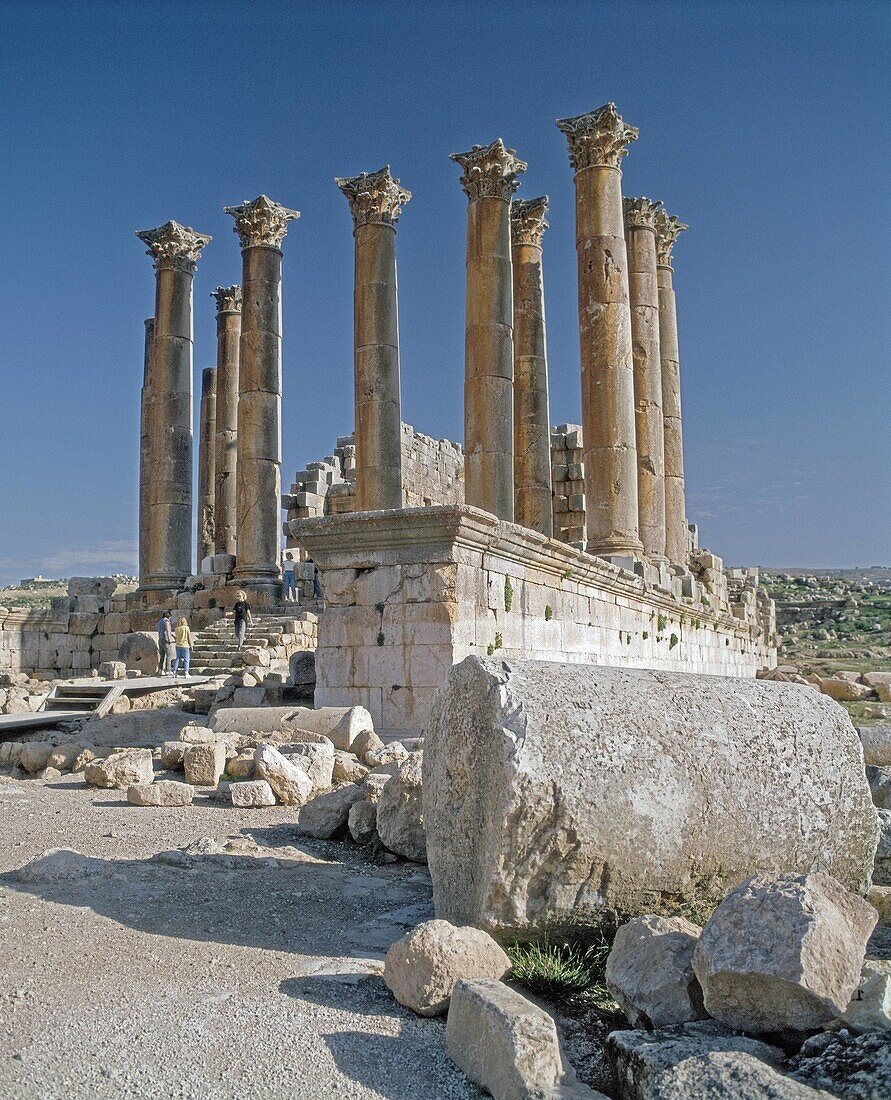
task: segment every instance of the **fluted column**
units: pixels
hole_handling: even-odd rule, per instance
[[[577,247],[583,432],[588,553],[604,556],[641,556],[643,548],[639,537],[632,345],[628,272],[623,223],[620,164],[629,143],[637,138],[638,130],[625,124],[611,103],[591,113],[556,121],[567,137],[571,164],[575,170]]]
[[[356,511],[402,508],[403,500],[400,383],[396,256],[396,226],[402,207],[411,197],[386,166],[377,172],[335,180],[349,201],[354,223],[355,257],[354,304],[355,423],[356,453]]]
[[[645,554],[656,564],[668,564],[666,553],[664,440],[659,329],[655,218],[661,204],[645,197],[624,199],[625,229],[628,259],[632,334],[638,481],[639,525]]]
[[[218,287],[212,294],[217,304],[216,432],[214,470],[215,481],[214,500],[214,553],[236,554],[237,421],[239,396],[239,346],[241,331],[242,291],[239,285],[228,287]]]
[[[154,326],[154,318],[145,319],[144,352],[144,371],[140,407],[140,452],[138,518],[138,556],[140,585],[144,586],[148,578],[148,557],[150,510],[150,494],[152,470],[152,457],[151,453],[152,437],[150,428],[152,408],[151,377],[151,349]]]
[[[198,497],[197,569],[200,573],[202,560],[214,554],[215,467],[217,370],[212,367],[203,370],[199,422]]]
[[[553,515],[547,356],[542,261],[542,235],[547,226],[548,196],[529,200],[514,200],[511,207],[512,270],[513,280],[514,414],[514,455],[515,521],[549,537],[553,537]]]
[[[243,303],[240,348],[237,434],[236,576],[242,585],[280,586],[281,404],[282,387],[281,326],[281,246],[289,222],[300,215],[263,196],[224,210],[235,218],[235,230],[241,240],[243,263]]]
[[[149,533],[147,551],[147,577],[141,587],[153,589],[179,588],[191,571],[192,544],[192,349],[192,287],[197,258],[211,238],[171,221],[158,228],[137,233],[156,263],[156,308],[150,365],[152,408],[150,419],[152,465],[149,496]]]
[[[660,211],[656,221],[657,245],[657,265],[661,374],[664,435],[666,522],[666,554],[673,563],[687,567],[687,524],[686,520],[678,337],[675,294],[673,284],[672,250],[678,235],[688,227],[676,217]]]
[[[465,350],[465,502],[511,522],[514,518],[513,365],[513,321],[510,210],[511,196],[518,186],[517,175],[527,168],[499,138],[489,146],[475,146],[467,152],[451,154],[464,171],[460,181],[469,199],[466,260],[467,272]]]

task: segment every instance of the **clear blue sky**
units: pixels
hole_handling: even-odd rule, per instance
[[[0,151],[3,326],[0,341],[0,584],[36,572],[64,574],[135,568],[138,426],[144,319],[153,312],[153,267],[133,233],[173,218],[211,235],[195,280],[195,379],[215,358],[213,287],[241,280],[238,241],[221,207],[264,193],[303,212],[284,246],[284,483],[305,463],[331,452],[336,436],[352,430],[352,235],[347,205],[332,179],[389,164],[415,196],[401,219],[398,242],[404,419],[434,436],[462,437],[465,200],[448,154],[500,136],[530,164],[519,195],[552,197],[545,256],[552,423],[580,420],[572,181],[564,140],[553,120],[613,101],[641,134],[625,161],[625,194],[660,198],[691,227],[676,247],[689,517],[700,524],[702,542],[731,562],[814,567],[891,562],[891,365],[889,361],[889,8],[880,2],[427,3],[91,2],[5,2],[0,9]]]

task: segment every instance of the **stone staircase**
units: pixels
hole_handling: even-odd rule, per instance
[[[257,671],[263,673],[271,666],[286,666],[294,651],[315,649],[317,615],[321,610],[321,601],[304,601],[299,605],[286,605],[280,613],[253,614],[253,626],[248,625],[243,650],[269,650],[269,662],[258,666]],[[192,674],[216,677],[228,675],[245,667],[244,652],[238,650],[234,635],[234,620],[230,612],[225,618],[217,620],[202,630],[194,631],[190,670]]]

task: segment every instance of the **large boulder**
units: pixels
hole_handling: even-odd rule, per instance
[[[729,885],[760,871],[827,869],[849,889],[866,890],[875,851],[875,822],[859,739],[844,710],[808,687],[766,681],[583,665],[470,657],[452,668],[433,705],[424,750],[423,808],[437,917],[494,930],[528,932],[595,919],[605,906],[633,915],[651,911],[655,897],[688,904],[719,901]]]
[[[861,897],[847,890],[826,873],[816,872],[806,875],[756,876],[743,882],[721,902],[704,926],[693,956],[693,968],[703,991],[704,1007],[710,1015],[728,1027],[753,1034],[818,1028],[841,1015],[858,985],[867,942],[879,918],[875,909]]]
[[[821,679],[820,690],[834,700],[851,702],[861,700],[870,696],[873,691],[869,686],[857,683],[841,676]]]
[[[394,776],[383,786],[377,810],[377,830],[382,842],[389,850],[416,862],[427,863],[427,855],[422,800],[422,767],[423,753],[410,754]]]
[[[183,760],[186,783],[196,786],[216,787],[226,768],[226,750],[224,744],[214,743],[186,744]]]
[[[636,1028],[658,1028],[704,1018],[702,992],[692,968],[693,955],[701,929],[683,918],[645,915],[633,919],[619,928],[607,960],[605,974],[607,986],[631,1025]]]
[[[159,650],[156,634],[148,632],[133,632],[126,635],[120,645],[118,653],[119,661],[123,663],[127,671],[137,671],[144,675],[151,676],[157,672],[159,665]]]
[[[47,766],[49,758],[53,751],[53,743],[46,741],[23,742],[19,763],[20,767],[28,773],[35,774]]]
[[[455,926],[446,921],[433,919],[420,924],[390,946],[386,956],[383,978],[385,983],[399,1002],[422,1016],[442,1015],[447,1011],[454,984],[460,979],[503,979],[512,967],[506,952],[485,932],[475,928]]]
[[[241,808],[269,807],[276,804],[276,799],[271,787],[265,780],[252,780],[241,782],[233,782],[229,788],[232,805]]]
[[[153,761],[152,752],[147,749],[129,749],[111,754],[104,759],[95,761],[87,765],[84,772],[84,778],[87,785],[100,788],[125,790],[132,786],[153,783]]]
[[[345,833],[348,823],[351,807],[364,799],[365,795],[361,785],[348,783],[313,797],[302,806],[297,819],[297,828],[299,833],[320,839],[330,839]]]
[[[304,769],[286,758],[272,746],[262,743],[254,752],[254,773],[257,780],[266,780],[279,801],[286,805],[302,806],[312,795],[312,782]]]
[[[322,738],[318,743],[299,743],[288,747],[283,754],[304,768],[312,782],[314,791],[320,792],[328,789],[332,786],[333,774],[335,760],[333,743],[326,738]]]

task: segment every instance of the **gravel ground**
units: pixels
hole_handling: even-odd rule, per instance
[[[241,812],[203,799],[182,810],[129,807],[122,792],[93,792],[74,779],[53,784],[0,778],[0,953],[0,1097],[42,1100],[150,1096],[161,1098],[389,1098],[393,1100],[461,1100],[481,1095],[444,1056],[444,1021],[420,1019],[395,1003],[380,979],[385,949],[408,928],[433,914],[427,870],[410,864],[371,866],[356,849],[296,838],[288,807]],[[73,849],[92,859],[70,862],[53,857],[17,876],[16,870],[53,847]]]

